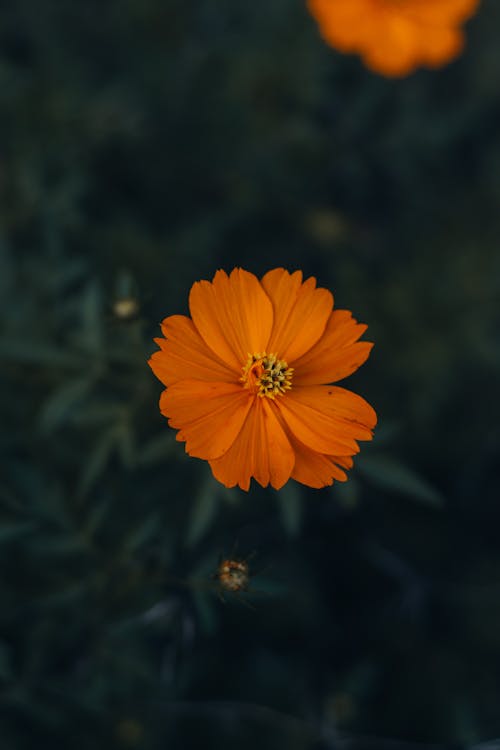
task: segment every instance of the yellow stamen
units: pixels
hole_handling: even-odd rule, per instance
[[[240,379],[244,386],[254,392],[260,397],[267,397],[273,399],[278,395],[283,395],[286,391],[291,389],[292,385],[293,368],[289,368],[286,361],[278,359],[277,354],[257,353],[249,354],[247,362],[243,368],[243,374]]]

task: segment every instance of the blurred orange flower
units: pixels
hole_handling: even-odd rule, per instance
[[[189,300],[191,317],[176,315],[166,318],[161,325],[164,338],[154,339],[161,348],[148,360],[153,372],[166,387],[160,398],[160,409],[172,428],[178,429],[177,440],[185,442],[188,454],[208,461],[215,477],[227,487],[239,486],[248,491],[251,477],[264,487],[270,484],[278,490],[291,478],[312,487],[322,487],[346,479],[345,469],[351,468],[353,455],[360,451],[356,441],[371,439],[377,416],[371,406],[359,396],[342,388],[328,384],[342,379],[354,372],[367,358],[373,344],[357,341],[366,329],[345,310],[333,310],[333,297],[327,289],[316,288],[316,280],[312,277],[303,282],[300,270],[291,274],[281,268],[270,271],[261,279],[237,267],[228,275],[220,269],[211,281],[196,282],[191,289]]]
[[[344,53],[359,53],[368,68],[386,76],[405,76],[420,66],[436,68],[444,65],[458,56],[464,47],[464,36],[460,26],[477,11],[480,0],[308,0],[309,10],[319,24],[321,33],[327,43]]]

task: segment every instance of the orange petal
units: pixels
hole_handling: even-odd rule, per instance
[[[308,0],[308,6],[312,15],[316,18],[325,41],[342,52],[358,52],[368,67],[377,72],[389,76],[405,76],[421,65],[436,67],[443,65],[456,57],[463,49],[463,36],[458,26],[477,11],[481,0],[405,0],[401,2],[386,0],[375,3],[371,0]]]
[[[168,418],[170,426],[181,431],[177,434],[177,440],[186,441],[186,452],[190,455],[207,460],[217,458],[227,452],[237,437],[252,404],[252,398],[246,390],[239,385],[227,383],[203,382],[195,380],[182,380],[168,387],[162,394],[160,400],[160,412]]]
[[[308,0],[308,8],[311,14],[317,21],[321,34],[326,42],[342,52],[351,52],[358,51],[362,48],[364,40],[370,40],[374,35],[374,24],[378,15],[371,0]]]
[[[439,67],[449,62],[460,54],[463,48],[464,40],[462,32],[453,26],[454,20],[449,16],[451,5],[446,8],[438,1],[432,6],[413,3],[402,5],[393,11],[387,11],[384,18],[379,20],[377,34],[372,37],[370,44],[365,44],[361,52],[367,66],[376,71],[391,76],[405,76],[421,65]]]
[[[335,463],[343,460],[336,457],[325,455],[314,451],[298,441],[294,441],[293,445],[294,447],[296,459],[294,469],[292,473],[292,478],[301,483],[314,488],[319,488],[332,485],[334,480],[341,481],[347,481],[347,474]]]
[[[421,62],[420,49],[422,36],[425,32],[421,25],[406,17],[398,11],[388,11],[378,24],[377,36],[373,36],[370,43],[362,52],[365,63],[374,70],[390,76],[404,76],[416,68]]]
[[[464,35],[460,29],[451,28],[433,29],[427,28],[423,42],[421,54],[422,60],[427,66],[433,67],[439,67],[459,56],[463,50],[465,43],[465,39]]]
[[[316,452],[329,455],[350,456],[358,452],[357,440],[371,440],[372,430],[376,423],[376,415],[373,409],[364,399],[348,390],[334,386],[294,386],[284,397],[275,400],[280,412],[288,428],[297,439]]]
[[[272,303],[274,312],[274,325],[268,345],[268,353],[275,353],[290,365],[316,343],[324,331],[333,306],[333,296],[327,289],[316,289],[316,279],[312,277],[302,284],[302,272],[296,272],[292,275],[282,268],[278,268],[267,273],[262,279],[262,284]]]
[[[374,344],[367,342],[356,342],[365,331],[368,326],[357,323],[349,311],[341,310],[334,310],[331,315],[323,335],[317,343],[304,355],[294,362],[294,370],[293,381],[294,385],[304,385],[332,383],[346,377],[354,372],[368,357]]]
[[[162,331],[165,337],[154,340],[162,349],[154,353],[150,359],[149,364],[154,373],[163,384],[168,386],[180,380],[189,379],[223,382],[237,382],[240,372],[232,370],[210,350],[199,334],[190,318],[179,315],[167,317],[162,323]]]
[[[295,461],[294,452],[286,435],[278,420],[273,405],[265,398],[254,397],[254,403],[238,436],[229,450],[220,458],[210,461],[214,476],[227,487],[233,487],[238,484],[244,491],[249,489],[251,476],[265,488],[269,483],[276,489],[280,488],[289,480]]]
[[[243,269],[235,268],[229,277],[222,269],[216,273],[212,283],[205,281],[195,283],[190,291],[189,304],[192,320],[208,347],[231,367],[240,372],[250,353],[265,351],[267,346],[273,322],[273,312],[271,303],[256,277]]]
[[[463,22],[472,16],[478,9],[481,0],[406,0],[408,1],[400,6],[399,12],[404,14],[408,17],[417,20],[430,26],[448,26],[457,25]]]

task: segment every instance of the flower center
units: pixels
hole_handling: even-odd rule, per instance
[[[259,396],[273,399],[278,395],[282,395],[292,387],[292,382],[293,368],[289,368],[286,361],[278,359],[276,354],[258,353],[249,354],[247,362],[243,368],[243,374],[240,379],[245,387],[251,390]]]

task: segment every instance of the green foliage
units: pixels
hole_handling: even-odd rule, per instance
[[[441,494],[417,474],[404,465],[386,456],[378,455],[377,457],[371,456],[364,456],[358,459],[357,466],[359,471],[378,488],[391,492],[405,495],[418,501],[438,507],[442,507],[443,501]]]
[[[499,4],[483,0],[478,16],[467,26],[467,53],[451,67],[392,82],[373,76],[356,60],[325,48],[304,4],[277,0],[265,4],[169,0],[51,1],[19,0],[0,7],[0,415],[0,742],[1,750],[215,748],[383,750],[413,742],[491,746],[485,739],[500,735],[498,675],[500,664],[498,449],[499,428],[500,323],[498,78]],[[161,318],[186,311],[191,283],[237,264],[259,274],[275,266],[299,267],[335,292],[337,304],[367,323],[375,348],[369,363],[344,384],[373,402],[381,419],[373,446],[363,445],[348,482],[317,492],[291,482],[279,493],[254,486],[249,494],[217,485],[205,463],[188,458],[157,408],[161,387],[146,366]],[[223,596],[214,575],[221,554],[250,560],[250,592]]]
[[[297,536],[300,531],[303,511],[301,490],[293,483],[289,483],[276,495],[284,529],[291,538]]]

